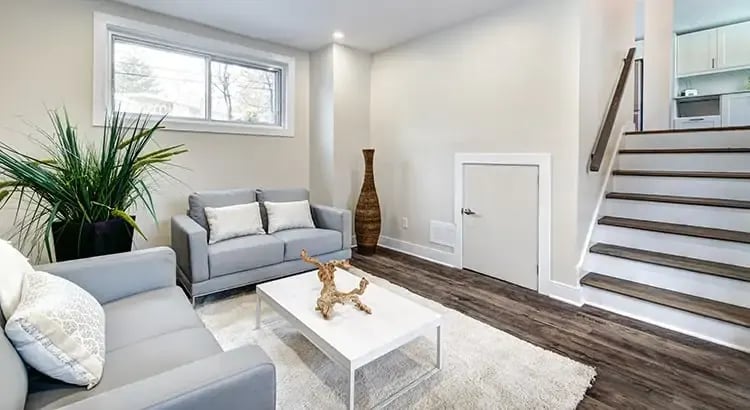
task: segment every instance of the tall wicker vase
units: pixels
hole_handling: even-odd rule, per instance
[[[365,255],[371,255],[375,253],[381,229],[381,217],[378,197],[374,181],[373,166],[374,149],[363,149],[363,153],[365,162],[365,173],[363,182],[356,208],[355,215],[355,229],[358,253]]]

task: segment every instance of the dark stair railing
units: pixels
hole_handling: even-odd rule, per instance
[[[635,48],[630,48],[627,53],[612,99],[610,102],[604,121],[592,150],[589,165],[589,170],[595,173],[599,171],[609,142],[625,90],[635,55]]]

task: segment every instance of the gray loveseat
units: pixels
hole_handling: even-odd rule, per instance
[[[162,247],[139,251],[41,266],[36,269],[63,277],[79,285],[93,295],[103,306],[106,317],[106,351],[104,372],[101,382],[91,390],[55,381],[26,368],[4,333],[0,341],[0,410],[41,409],[63,408],[72,410],[191,409],[229,410],[240,409],[275,409],[275,367],[265,353],[257,346],[246,346],[224,353],[196,314],[175,279],[175,255],[171,249]]]
[[[204,207],[220,207],[259,201],[264,227],[267,231],[267,219],[263,201],[280,202],[309,200],[309,192],[304,189],[237,189],[227,190],[198,192],[190,195],[188,215],[179,215],[172,218],[171,235],[172,247],[177,254],[178,278],[193,298],[224,290],[262,282],[306,271],[313,270],[312,266],[300,260],[300,252],[305,248],[310,255],[325,261],[336,259],[346,259],[351,257],[351,211],[318,205],[310,205],[315,228],[286,230],[267,235],[253,235],[231,239],[208,245],[208,227]]]

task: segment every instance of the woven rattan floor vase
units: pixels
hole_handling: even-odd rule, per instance
[[[357,243],[357,252],[364,255],[371,255],[375,253],[381,229],[381,217],[378,197],[374,181],[373,166],[374,149],[363,149],[363,153],[365,162],[365,172],[362,186],[356,208],[355,215],[355,231]]]

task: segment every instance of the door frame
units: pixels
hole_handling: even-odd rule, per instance
[[[551,170],[551,153],[456,153],[454,164],[454,222],[456,226],[456,240],[454,250],[454,265],[463,270],[463,228],[462,213],[464,188],[463,171],[465,165],[481,165],[536,166],[538,170],[538,240],[538,293],[549,294],[551,290]]]

